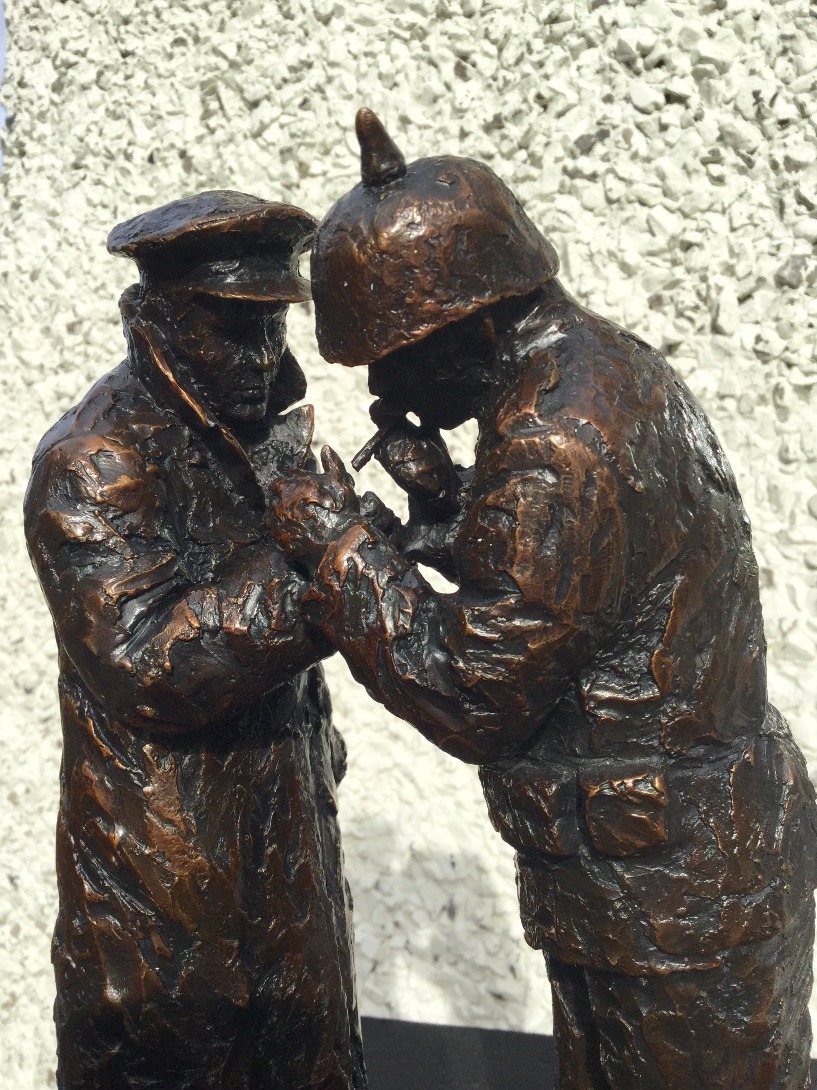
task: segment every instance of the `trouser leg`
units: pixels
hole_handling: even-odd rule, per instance
[[[556,1090],[609,1090],[609,1085],[601,1069],[598,1030],[595,1013],[591,1006],[585,970],[552,957],[546,957],[553,998],[553,1014],[557,1069]]]
[[[814,906],[810,900],[796,921],[782,934],[766,942],[732,949],[719,969],[636,977],[569,966],[552,957],[548,959],[554,995],[554,1020],[559,1068],[558,1090],[804,1090],[808,1087],[811,1034],[808,1006],[812,980],[811,954],[814,932]]]

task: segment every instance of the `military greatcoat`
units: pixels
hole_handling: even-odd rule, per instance
[[[176,380],[156,328],[131,321],[129,358],[107,376],[45,436],[36,454],[26,502],[26,532],[61,645],[60,697],[64,738],[57,857],[61,902],[54,939],[61,1090],[349,1090],[365,1086],[351,962],[351,928],[336,814],[336,784],[343,772],[343,744],[331,724],[329,700],[319,661],[331,648],[305,621],[299,606],[304,587],[263,530],[263,487],[284,460],[302,459],[311,433],[309,410],[280,411],[303,394],[301,371],[286,352],[277,385],[289,392],[272,409],[262,441],[247,452]]]

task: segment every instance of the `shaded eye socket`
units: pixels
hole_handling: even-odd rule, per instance
[[[369,366],[368,373],[368,386],[369,392],[375,395],[380,396],[388,393],[393,383],[389,381],[391,368],[387,365],[391,362],[387,359],[377,361]]]
[[[232,331],[244,329],[257,323],[263,316],[263,310],[257,303],[253,304],[245,300],[224,299],[216,297],[207,297],[206,307],[214,327]]]
[[[201,295],[190,300],[180,318],[180,328],[184,335],[219,336],[234,340],[246,335],[249,330],[263,328],[270,331],[281,324],[287,309],[286,304],[230,299]]]
[[[403,390],[409,385],[421,386],[442,381],[456,380],[470,372],[475,365],[492,356],[495,342],[492,325],[481,311],[442,327],[417,342],[398,349],[369,366],[369,391],[381,397],[395,389]]]

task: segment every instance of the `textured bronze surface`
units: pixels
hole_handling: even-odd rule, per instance
[[[181,200],[115,229],[109,247],[137,258],[144,275],[122,300],[129,355],[53,427],[38,449],[25,507],[30,550],[53,614],[61,661],[60,690],[64,738],[57,858],[60,910],[52,948],[57,980],[58,1084],[61,1090],[348,1090],[365,1087],[353,977],[350,915],[336,815],[336,785],[344,771],[344,746],[333,725],[320,661],[332,648],[300,608],[308,587],[264,529],[265,489],[284,465],[310,465],[311,409],[284,410],[305,393],[303,374],[285,345],[285,301],[309,295],[297,272],[297,255],[309,242],[315,221],[301,210],[227,192]]]
[[[369,110],[358,114],[358,134],[361,139],[363,182],[327,214],[315,239],[313,279],[318,345],[325,359],[350,365],[366,364],[475,310],[479,306],[532,289],[556,272],[559,260],[549,242],[538,232],[507,187],[486,165],[466,158],[427,158],[412,164],[410,179],[401,156]],[[489,257],[477,268],[470,259],[478,249]]]
[[[313,271],[319,341],[328,360],[369,365],[376,437],[370,449],[411,498],[408,525],[366,516],[338,459],[325,451],[323,475],[297,466],[272,483],[269,523],[284,547],[316,573],[309,606],[366,690],[446,752],[479,766],[491,820],[516,850],[521,911],[528,942],[546,953],[554,992],[561,1090],[700,1090],[804,1090],[808,1077],[813,890],[817,884],[817,809],[803,760],[782,717],[767,703],[763,628],[749,524],[731,471],[704,412],[665,359],[636,336],[583,309],[553,277],[551,250],[504,187],[481,165],[450,158],[427,159],[379,175],[372,163],[398,160],[371,114],[358,123],[365,180],[335,205],[318,231]],[[479,436],[473,469],[451,468],[440,432],[472,417],[479,421]],[[415,566],[419,559],[456,580],[456,593],[436,593]]]

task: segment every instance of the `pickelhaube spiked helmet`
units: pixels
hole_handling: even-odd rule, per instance
[[[243,193],[222,190],[204,192],[178,200],[139,215],[114,227],[108,238],[108,251],[135,259],[144,280],[153,285],[228,298],[264,301],[298,302],[310,299],[310,282],[298,274],[298,258],[311,243],[317,223],[313,217],[298,207],[271,202]]]
[[[496,301],[531,292],[557,273],[559,260],[553,248],[532,223],[513,194],[489,167],[475,160],[450,156],[420,159],[408,165],[376,116],[369,110],[361,108],[355,122],[361,150],[361,182],[333,206],[317,230],[312,261],[312,280],[318,347],[326,360],[351,366],[368,364]]]

